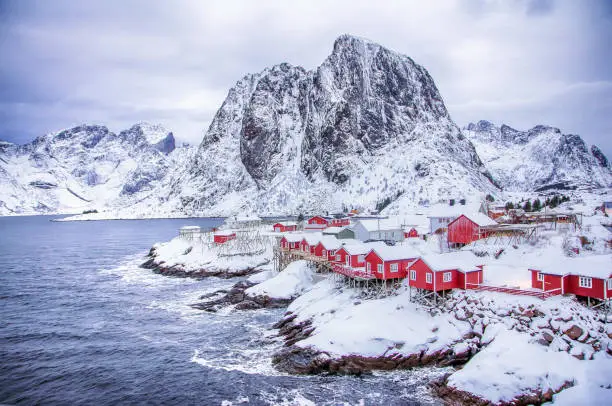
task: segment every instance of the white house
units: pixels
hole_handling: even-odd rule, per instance
[[[388,219],[363,219],[356,222],[352,229],[357,240],[364,241],[374,240],[397,241],[404,241],[404,234],[402,226],[397,221]]]

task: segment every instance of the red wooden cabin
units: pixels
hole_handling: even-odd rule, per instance
[[[280,245],[281,249],[293,251],[291,250],[299,250],[300,248],[300,243],[302,240],[302,235],[300,234],[290,234],[283,236],[280,240]]]
[[[335,257],[336,250],[342,247],[341,243],[334,237],[330,236],[324,236],[316,245],[314,249],[314,255],[317,257],[322,258],[329,261]]]
[[[378,279],[402,279],[406,277],[408,265],[415,261],[420,255],[408,248],[401,246],[380,246],[372,249],[365,257],[366,271],[374,275]]]
[[[483,231],[482,228],[488,226],[496,225],[497,223],[487,216],[481,213],[466,215],[464,213],[448,224],[448,243],[455,245],[463,245],[468,244],[481,238],[485,238],[487,236],[486,231]]]
[[[452,289],[474,289],[483,282],[483,265],[478,265],[479,259],[470,252],[455,252],[451,253],[427,255],[418,259],[409,265],[409,286],[430,291],[442,291]]]
[[[404,237],[407,238],[415,238],[419,237],[418,230],[417,232],[416,228],[412,227],[413,228],[410,228],[406,231],[404,231]]]
[[[327,228],[330,224],[331,218],[327,217],[319,216],[315,216],[308,219],[306,224],[303,229],[310,230],[321,230]]]
[[[322,235],[319,233],[304,233],[302,237],[300,244],[300,250],[304,252],[304,253],[308,253],[314,255],[315,253],[315,248],[322,238]]]
[[[603,300],[609,300],[612,296],[612,255],[590,255],[588,256],[571,258],[562,256],[551,261],[544,265],[530,268],[532,280],[532,288],[541,290],[550,294],[574,294],[578,296]]]
[[[216,231],[213,237],[213,241],[217,244],[222,244],[227,242],[236,238],[236,233],[233,231]]]
[[[280,222],[273,225],[273,230],[276,232],[287,232],[296,231],[297,229],[297,223],[291,222]]]

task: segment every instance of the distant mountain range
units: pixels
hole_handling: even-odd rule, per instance
[[[227,215],[243,211],[272,214],[337,210],[351,207],[374,208],[388,204],[395,210],[442,199],[467,197],[480,194],[581,186],[595,188],[612,186],[612,173],[609,162],[597,147],[588,148],[578,135],[564,135],[556,128],[540,126],[524,132],[482,121],[460,130],[451,118],[429,72],[409,58],[362,38],[344,35],[335,41],[331,55],[318,67],[310,71],[284,63],[241,78],[229,92],[198,148],[176,147],[173,134],[160,127],[141,123],[116,135],[103,126],[83,126],[43,136],[23,146],[0,142],[0,214],[75,212],[86,209],[111,210],[124,216],[209,215]]]

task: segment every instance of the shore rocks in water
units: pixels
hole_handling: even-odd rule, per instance
[[[263,308],[275,308],[288,306],[292,299],[277,299],[266,296],[250,296],[245,294],[245,290],[257,284],[245,280],[237,283],[229,290],[221,290],[202,296],[201,299],[207,299],[199,303],[192,304],[191,307],[202,310],[213,312],[219,311],[222,308],[233,305],[235,310],[251,310]]]
[[[447,385],[450,374],[447,375],[439,380],[433,382],[429,385],[432,390],[432,392],[444,400],[445,404],[458,405],[489,406],[494,404],[471,393],[455,389]],[[565,382],[565,384],[555,392],[549,390],[544,392],[540,390],[534,390],[529,393],[520,395],[508,402],[494,403],[499,406],[516,406],[539,405],[553,400],[553,395],[561,391],[574,385],[574,382]]]

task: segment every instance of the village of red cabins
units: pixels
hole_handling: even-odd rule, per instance
[[[306,259],[329,262],[332,271],[357,280],[408,280],[408,286],[427,291],[443,292],[455,289],[493,291],[546,298],[557,295],[572,294],[590,299],[609,300],[612,296],[612,270],[609,256],[596,256],[565,258],[559,263],[548,263],[530,268],[532,275],[532,290],[483,285],[484,264],[478,263],[479,258],[467,251],[457,251],[441,254],[420,255],[403,246],[389,246],[383,241],[343,243],[332,235],[313,233],[289,233],[279,239],[280,250],[298,252]],[[481,213],[460,215],[447,225],[448,245],[464,245],[487,236],[486,227],[497,223],[489,217]],[[351,223],[349,218],[337,219],[319,216],[307,219],[304,230],[323,231],[329,227],[348,227]],[[294,223],[278,223],[272,226],[276,232],[295,231]]]

